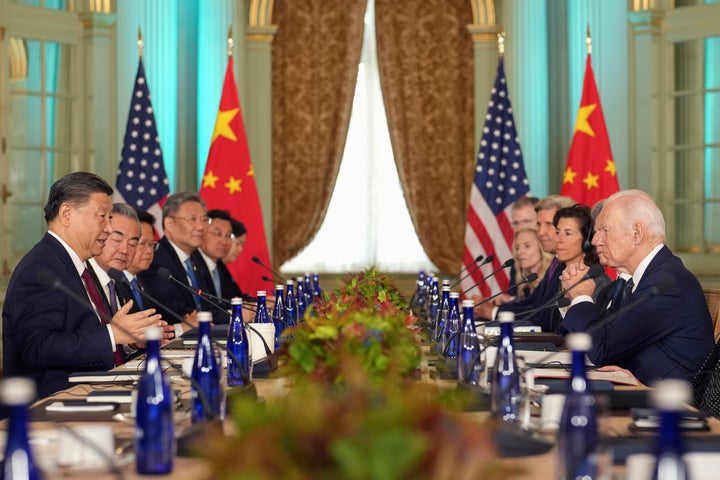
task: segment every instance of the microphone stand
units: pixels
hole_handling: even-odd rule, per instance
[[[285,282],[287,281],[285,278],[273,269],[262,262],[259,257],[253,255],[252,260],[253,262],[259,265],[268,271],[273,274],[273,276]]]
[[[510,258],[497,269],[486,276],[482,279],[471,286],[467,289],[461,292],[461,297],[467,293],[471,290],[499,272],[504,269],[510,267],[514,264],[514,259]]]
[[[475,260],[473,267],[470,268],[465,275],[458,279],[451,287],[451,289],[454,288],[462,282],[466,278],[477,271],[478,269],[494,260],[494,256],[492,255],[488,256],[481,264],[476,263],[481,261],[483,257],[481,254]]]

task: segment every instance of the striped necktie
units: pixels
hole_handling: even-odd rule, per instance
[[[199,287],[196,275],[195,274],[194,265],[189,257],[184,261],[185,269],[190,280],[192,286],[196,289],[200,288]],[[198,295],[193,295],[196,308],[197,312],[198,311],[202,310],[200,298]]]
[[[87,267],[83,272],[81,276],[87,292],[103,324],[105,325],[109,324],[111,318],[107,311],[98,289]],[[122,346],[116,343],[116,349],[114,353],[114,361],[116,367],[124,363],[124,356],[122,352]]]

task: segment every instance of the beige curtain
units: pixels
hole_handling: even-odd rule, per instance
[[[272,62],[273,194],[273,258],[276,266],[297,255],[315,236],[325,216],[336,179],[347,135],[361,51],[366,0],[276,0],[274,15],[278,29],[273,42]]]
[[[379,69],[393,152],[413,225],[428,256],[439,269],[446,273],[457,273],[461,263],[468,200],[475,159],[474,142],[473,84],[474,80],[472,40],[466,26],[472,23],[470,2],[466,0],[376,0],[376,22]]]

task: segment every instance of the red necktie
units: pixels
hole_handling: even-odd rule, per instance
[[[100,293],[87,267],[82,273],[81,277],[92,302],[94,305],[103,324],[108,325],[110,317],[101,298]],[[115,366],[118,366],[124,363],[124,357],[121,350],[122,346],[116,343],[116,349],[114,353],[114,358]]]

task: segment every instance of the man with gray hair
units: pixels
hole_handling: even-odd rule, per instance
[[[697,372],[713,345],[713,327],[702,289],[697,279],[665,245],[665,225],[662,213],[648,194],[638,190],[629,190],[616,193],[607,200],[597,218],[592,243],[596,247],[602,263],[633,275],[624,286],[620,309],[598,311],[594,306],[591,295],[595,285],[593,280],[585,281],[569,292],[572,302],[561,325],[569,332],[589,332],[593,339],[592,349],[588,353],[589,359],[598,366],[615,365],[627,369],[645,384],[663,378],[685,378]],[[562,283],[567,286],[576,282],[587,272],[587,267],[572,265],[563,272]]]
[[[161,268],[166,269],[177,281],[185,283],[189,286],[199,288],[198,278],[209,273],[205,272],[206,266],[201,262],[193,262],[191,255],[202,243],[209,225],[209,219],[204,202],[200,196],[193,192],[180,192],[169,196],[163,208],[162,219],[164,235],[158,242],[157,249],[149,269],[137,275],[152,296],[173,311],[168,311],[158,305],[158,309],[169,323],[175,324],[175,335],[179,336],[189,328],[177,320],[176,315],[183,316],[185,320],[192,324],[197,324],[197,311],[204,310],[210,311],[212,307],[199,296],[191,293],[183,287],[159,274]]]

